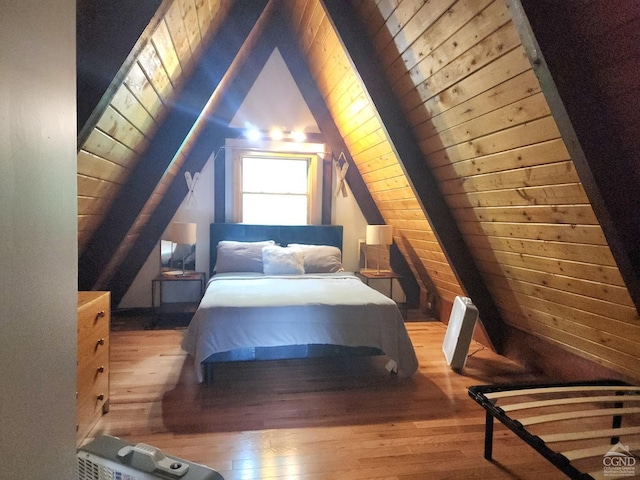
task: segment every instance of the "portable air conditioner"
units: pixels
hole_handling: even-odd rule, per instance
[[[454,302],[443,343],[443,352],[448,365],[455,371],[458,372],[464,368],[466,361],[471,340],[478,316],[478,311],[471,299],[466,297],[456,296]]]
[[[165,455],[158,449],[142,443],[133,446],[113,436],[101,436],[78,449],[77,454],[77,480],[225,480],[220,474],[209,468],[177,458]]]

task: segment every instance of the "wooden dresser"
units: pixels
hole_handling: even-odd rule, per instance
[[[110,319],[110,292],[100,291],[83,291],[78,293],[78,341],[77,364],[77,441],[79,445],[102,415],[109,410],[109,341]]]

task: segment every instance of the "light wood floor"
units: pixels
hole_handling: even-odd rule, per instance
[[[496,425],[493,462],[483,460],[484,410],[467,395],[467,387],[478,384],[535,380],[515,364],[472,342],[466,368],[462,375],[452,372],[446,365],[441,349],[445,326],[437,322],[406,323],[421,365],[419,371],[409,380],[402,381],[385,372],[385,358],[302,360],[225,365],[217,367],[217,383],[206,387],[196,383],[192,359],[180,350],[181,330],[160,330],[116,331],[111,334],[111,408],[90,435],[110,434],[132,443],[143,442],[160,448],[166,453],[214,468],[227,479],[391,479],[406,480],[429,479],[550,479],[566,478],[512,433]]]

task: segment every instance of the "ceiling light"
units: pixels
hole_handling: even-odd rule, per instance
[[[275,128],[270,131],[270,138],[273,140],[282,140],[284,136],[284,134],[282,130],[278,128]]]
[[[306,135],[301,131],[292,131],[291,134],[292,139],[297,142],[304,142],[306,139]]]
[[[253,128],[249,129],[245,132],[245,135],[249,140],[254,141],[260,140],[261,136],[261,132],[257,129]]]

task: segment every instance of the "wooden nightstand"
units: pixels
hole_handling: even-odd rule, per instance
[[[389,285],[389,298],[393,299],[393,290],[394,280],[398,280],[402,278],[402,275],[396,273],[388,270],[381,270],[378,274],[378,271],[374,269],[358,270],[357,275],[361,277],[366,284],[370,286],[371,281],[380,280],[388,281]],[[406,302],[396,302],[400,308],[404,318],[406,319],[407,311]]]
[[[187,272],[184,274],[162,273],[152,280],[152,302],[153,316],[150,328],[154,328],[163,316],[181,314],[186,314],[193,315],[197,308],[201,299],[204,294],[206,282],[206,274],[203,272]],[[198,282],[199,286],[199,292],[198,296],[186,301],[174,302],[165,302],[163,298],[163,285],[168,282]]]

